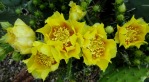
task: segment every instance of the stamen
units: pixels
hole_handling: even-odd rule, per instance
[[[52,40],[54,40],[67,41],[67,39],[68,39],[70,35],[69,30],[65,27],[56,27],[54,28],[53,29],[52,37],[53,35]]]
[[[93,60],[94,59],[99,58],[99,57],[104,55],[105,48],[104,47],[105,43],[102,41],[100,37],[97,37],[93,39],[92,38],[90,46],[87,48],[91,51],[92,55]]]
[[[37,62],[40,64],[44,66],[51,67],[52,64],[53,66],[56,62],[53,57],[47,56],[38,52],[36,56]]]
[[[136,28],[138,27],[129,26],[125,28],[129,31],[126,33],[126,37],[129,37],[125,39],[125,42],[128,46],[128,44],[138,40],[137,35],[139,35],[141,32]]]

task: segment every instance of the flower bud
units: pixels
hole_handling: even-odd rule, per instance
[[[33,0],[33,4],[36,5],[40,4],[40,0]]]
[[[63,11],[67,8],[66,7],[65,5],[62,5],[61,8]]]
[[[101,11],[101,7],[98,5],[94,5],[93,7],[93,11],[96,12],[100,12]]]
[[[43,4],[42,4],[38,7],[42,10],[45,9],[45,5]]]
[[[83,11],[80,5],[75,5],[77,4],[72,1],[70,1],[69,6],[71,7],[69,13],[69,19],[74,20],[80,20],[86,15],[86,11]]]
[[[123,14],[119,14],[117,17],[117,21],[121,21],[119,22],[124,21],[124,15]]]
[[[31,52],[32,44],[35,40],[35,34],[33,30],[20,19],[17,19],[15,22],[14,26],[12,27],[7,28],[7,34],[4,36],[6,36],[5,41],[11,45],[14,49],[22,54],[30,54]]]
[[[149,57],[148,55],[145,59],[145,62],[148,63],[149,63]]]
[[[133,64],[136,65],[140,65],[141,63],[139,59],[134,59]]]
[[[20,8],[17,8],[15,11],[16,14],[20,15],[22,13]]]
[[[136,57],[140,58],[143,54],[144,53],[140,50],[137,50],[134,52],[135,56]]]
[[[125,1],[123,0],[116,0],[115,3],[117,4],[121,4]]]
[[[82,3],[81,1],[81,5],[82,9],[86,10],[87,8],[87,4],[84,0]]]
[[[29,23],[31,26],[35,25],[35,20],[31,19],[29,22]]]
[[[39,18],[40,17],[42,17],[42,13],[43,12],[38,11],[34,12],[35,16]]]
[[[53,3],[49,3],[49,8],[52,9],[54,8],[54,4]]]
[[[105,29],[106,33],[110,34],[114,32],[114,30],[112,26],[107,26]]]
[[[124,3],[118,7],[118,11],[121,13],[124,13],[126,11],[126,7]]]

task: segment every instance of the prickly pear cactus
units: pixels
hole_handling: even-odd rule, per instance
[[[149,10],[148,12],[149,4],[149,0],[124,0],[127,8],[127,10],[126,14],[131,15],[129,14],[133,15],[132,14],[136,16],[137,17],[143,17],[148,23],[149,21],[149,16],[148,18]]]
[[[147,67],[140,67],[142,66],[138,67],[131,67],[125,66],[127,67],[123,67],[116,69],[115,69],[106,74],[101,77],[100,82],[144,82],[144,81],[148,76],[149,68]]]

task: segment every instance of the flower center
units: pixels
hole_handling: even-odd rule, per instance
[[[129,26],[125,28],[129,31],[126,33],[126,34],[127,39],[126,37],[125,42],[128,46],[128,44],[139,40],[137,36],[141,33],[140,32],[137,28],[138,27]]]
[[[52,67],[50,66],[53,65],[57,63],[54,59],[53,57],[48,56],[41,53],[37,53],[37,54],[36,58],[38,63],[41,65],[48,67]]]
[[[56,27],[54,28],[53,29],[52,36],[52,40],[56,41],[57,40],[64,41],[62,42],[67,42],[68,39],[70,35],[70,33],[68,29],[69,28],[63,27]]]
[[[101,39],[99,36],[91,40],[90,45],[88,48],[91,52],[92,54],[92,58],[94,59],[99,58],[99,57],[104,55],[105,47],[104,49],[104,44],[105,44]]]
[[[57,26],[52,28],[52,33],[51,31],[50,36],[51,40],[56,41],[58,40],[63,42],[63,47],[64,45],[63,50],[67,51],[66,50],[66,47],[68,47],[72,45],[70,41],[70,38],[69,37],[74,34],[74,31],[71,29],[70,29],[68,25],[64,23],[65,24],[60,25],[62,26]]]

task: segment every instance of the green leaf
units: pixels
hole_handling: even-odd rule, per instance
[[[7,54],[13,51],[13,49],[9,44],[3,43],[4,44],[0,44],[0,61],[2,61],[6,58]]]
[[[5,50],[1,47],[0,48],[0,61],[1,61],[6,58],[6,54],[7,55]]]
[[[16,61],[20,61],[21,60],[23,56],[18,52],[14,51],[12,55],[12,59]]]
[[[6,43],[6,36],[5,35],[0,38],[0,43]]]
[[[12,26],[13,25],[8,22],[0,22],[0,23],[2,27],[2,28],[6,30],[7,28]]]
[[[149,68],[147,66],[141,65],[138,67],[133,67],[127,66],[119,67],[112,70],[114,71],[107,73],[109,74],[104,75],[99,81],[100,82],[146,82],[143,80],[148,77],[147,72],[148,74],[148,70]]]

